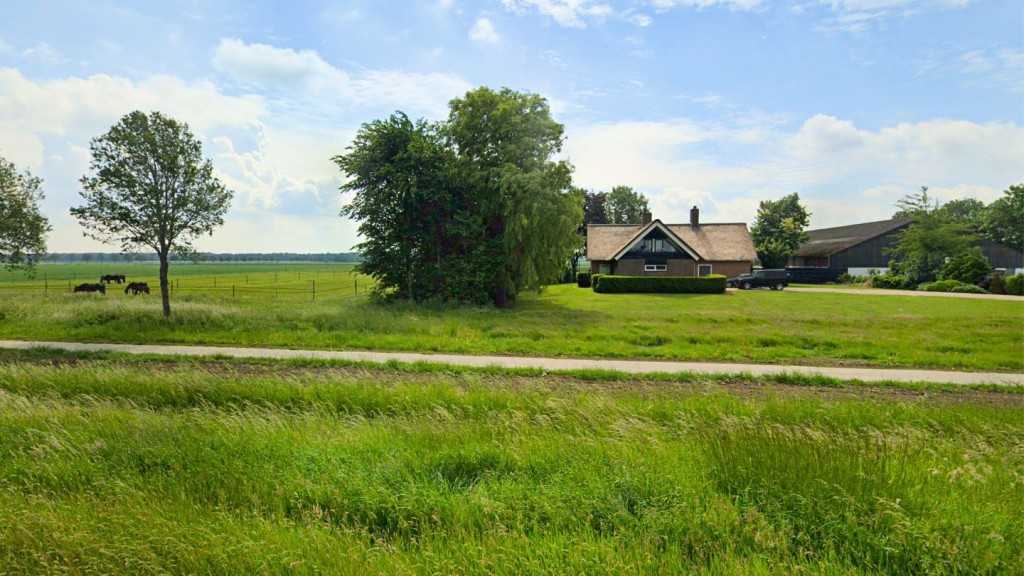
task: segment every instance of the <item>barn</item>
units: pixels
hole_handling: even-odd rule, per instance
[[[809,240],[800,246],[789,262],[788,268],[793,282],[820,283],[834,281],[845,273],[852,275],[869,275],[872,270],[882,273],[887,271],[891,257],[888,251],[895,246],[899,232],[910,226],[912,220],[905,218],[887,220],[808,231]],[[979,246],[994,268],[1013,274],[1024,269],[1024,253],[987,239],[981,238],[973,244]]]

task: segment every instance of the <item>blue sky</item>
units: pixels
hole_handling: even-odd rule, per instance
[[[51,251],[116,251],[84,238],[67,209],[80,203],[78,180],[89,168],[88,143],[132,110],[159,110],[191,125],[223,182],[237,193],[224,227],[197,244],[206,251],[347,252],[357,241],[356,224],[336,215],[348,198],[337,192],[343,177],[329,158],[344,151],[361,124],[401,110],[413,117],[443,120],[448,101],[479,85],[535,92],[549,99],[555,119],[566,126],[565,156],[575,167],[575,184],[596,191],[627,184],[648,195],[656,218],[688,222],[688,208],[697,204],[707,222],[753,222],[759,201],[798,192],[812,214],[812,229],[888,218],[897,199],[925,184],[941,201],[971,196],[990,203],[1012,184],[1024,181],[1024,4],[1017,0],[855,0],[774,2],[766,0],[601,0],[258,1],[38,1],[9,3],[0,24],[0,155],[44,178],[44,211],[55,227],[48,242]]]

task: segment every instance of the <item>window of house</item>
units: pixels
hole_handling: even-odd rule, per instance
[[[698,267],[698,276],[702,277],[710,275],[712,272],[712,266],[709,264],[699,264]]]
[[[645,272],[662,272],[667,271],[667,265],[663,264],[649,264],[645,265]]]
[[[644,238],[641,251],[649,253],[655,253],[666,252],[668,253],[675,252],[675,248],[663,238]]]

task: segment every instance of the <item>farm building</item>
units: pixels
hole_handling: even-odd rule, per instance
[[[801,245],[790,261],[789,271],[794,282],[827,282],[835,280],[844,273],[852,275],[867,275],[873,270],[883,273],[888,270],[890,256],[888,252],[897,243],[897,234],[910,225],[911,219],[902,218],[808,231],[809,241]],[[1024,253],[986,239],[980,239],[973,244],[979,247],[995,269],[1002,269],[1011,274],[1024,268]]]
[[[593,224],[587,227],[587,255],[593,273],[636,276],[705,276],[711,274],[734,276],[751,271],[757,256],[746,223],[721,223],[703,224],[699,222],[699,209],[693,207],[688,224],[665,224],[645,213],[641,225],[623,225]]]

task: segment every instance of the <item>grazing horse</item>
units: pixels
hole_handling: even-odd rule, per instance
[[[100,279],[100,283],[115,283],[120,284],[126,281],[126,276],[122,274],[116,275],[103,275]]]
[[[105,295],[106,289],[104,283],[94,284],[89,283],[85,283],[77,286],[73,290],[75,293],[82,292],[88,293],[99,292]]]
[[[124,291],[126,295],[130,290],[134,296],[140,294],[138,293],[150,294],[150,289],[147,283],[143,282],[133,282],[128,284]]]

